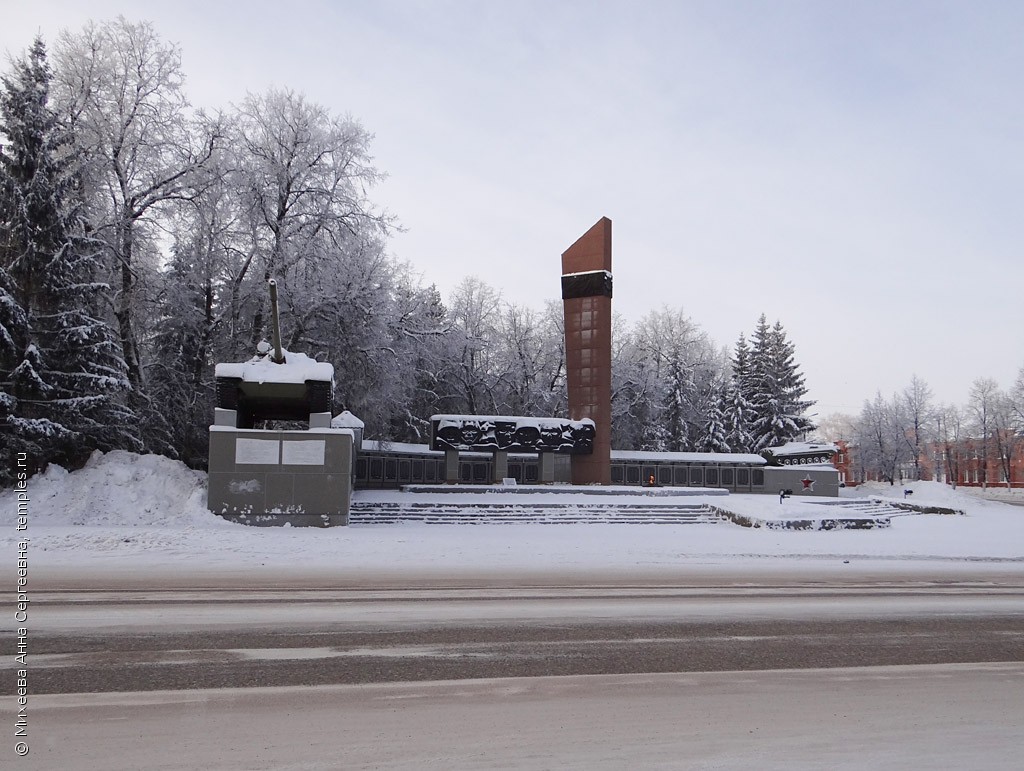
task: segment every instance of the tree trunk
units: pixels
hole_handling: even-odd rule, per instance
[[[120,241],[121,281],[121,291],[117,310],[115,316],[118,322],[124,360],[127,368],[127,376],[132,389],[141,394],[143,390],[143,377],[137,342],[135,336],[132,311],[135,283],[132,267],[133,251],[133,233],[132,220],[126,215],[121,227]]]

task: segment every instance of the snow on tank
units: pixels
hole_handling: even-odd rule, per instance
[[[832,459],[840,450],[834,443],[789,442],[783,445],[767,448],[761,453],[771,466],[792,465],[803,465],[824,464],[831,465]]]
[[[316,361],[305,354],[283,350],[285,361],[280,364],[274,362],[268,350],[264,355],[258,354],[248,361],[240,363],[218,363],[215,368],[215,377],[235,378],[250,383],[304,383],[308,381],[318,381],[333,383],[334,377],[334,367],[329,363]]]
[[[333,407],[334,367],[329,363],[319,362],[301,353],[283,351],[285,362],[280,364],[274,362],[270,353],[256,356],[243,363],[220,363],[216,365],[217,407],[224,408],[238,411],[238,428],[251,428],[256,421],[271,420],[308,421],[311,413],[329,413]]]

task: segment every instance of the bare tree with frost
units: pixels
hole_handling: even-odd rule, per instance
[[[135,390],[144,391],[144,364],[141,349],[140,320],[146,313],[140,294],[140,276],[157,265],[146,265],[140,244],[158,237],[160,211],[167,203],[192,197],[198,174],[212,157],[220,138],[219,131],[197,131],[184,91],[179,47],[162,40],[149,22],[131,22],[121,17],[113,21],[87,24],[80,33],[63,32],[56,45],[54,92],[61,113],[66,115],[77,145],[87,160],[85,179],[91,231],[105,246],[114,290],[114,309],[130,382]]]
[[[934,423],[934,408],[932,404],[932,392],[928,385],[916,375],[912,376],[911,382],[903,391],[901,395],[907,424],[904,433],[904,438],[908,445],[914,469],[913,479],[921,479],[920,461],[928,445],[934,438],[931,428]]]

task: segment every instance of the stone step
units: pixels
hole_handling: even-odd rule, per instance
[[[659,504],[543,503],[482,503],[402,502],[374,502],[352,501],[351,510],[449,510],[453,511],[464,510],[516,510],[568,510],[623,511],[701,511],[706,510],[705,504]]]
[[[696,520],[653,520],[637,519],[615,520],[593,519],[575,519],[555,520],[545,519],[489,520],[485,519],[473,520],[464,520],[457,518],[433,518],[429,517],[417,518],[350,518],[349,525],[384,525],[418,523],[433,525],[507,525],[511,526],[531,524],[548,525],[583,525],[594,524],[617,525],[690,525],[702,524],[718,526],[722,521],[718,519]]]
[[[655,519],[697,519],[715,516],[704,512],[642,512],[630,513],[570,511],[558,512],[535,512],[526,510],[511,512],[446,512],[425,510],[413,511],[400,510],[378,511],[360,511],[351,511],[350,515],[370,517],[381,517],[392,516],[415,517],[428,516],[499,519],[520,519],[526,516],[535,518],[544,517],[559,519],[570,517],[589,519],[617,519],[632,518]]]
[[[357,502],[350,509],[350,524],[385,524],[401,522],[422,522],[430,524],[507,524],[528,523],[551,524],[601,523],[610,524],[718,524],[722,518],[699,505],[666,506],[650,506],[636,505],[628,507],[609,505],[538,504],[417,504]]]
[[[911,512],[877,499],[849,499],[851,500],[811,502],[830,509],[837,509],[845,513],[854,513],[867,516],[880,518],[888,518],[894,516],[904,516]]]

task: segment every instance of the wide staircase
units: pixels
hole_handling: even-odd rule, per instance
[[[653,498],[634,503],[590,501],[559,502],[515,501],[513,496],[501,496],[507,500],[445,502],[433,496],[428,500],[409,495],[409,500],[393,501],[352,501],[349,522],[355,525],[373,525],[415,522],[434,524],[717,524],[725,522],[776,529],[843,529],[855,527],[887,527],[892,517],[926,513],[963,513],[958,511],[869,498],[826,500],[803,499],[802,503],[813,504],[821,509],[821,515],[808,519],[806,512],[788,519],[750,517],[731,513],[727,496],[715,501],[713,507],[705,503]]]
[[[631,503],[625,504],[536,502],[476,502],[448,503],[436,501],[384,502],[361,502],[357,500],[351,503],[349,524],[389,524],[405,522],[420,522],[428,524],[712,524],[720,524],[724,519],[700,503]]]
[[[865,498],[863,499],[849,499],[834,501],[816,501],[810,500],[806,502],[827,507],[840,511],[845,515],[869,516],[879,518],[886,518],[894,516],[903,516],[915,513],[907,508],[902,508],[881,500]]]

